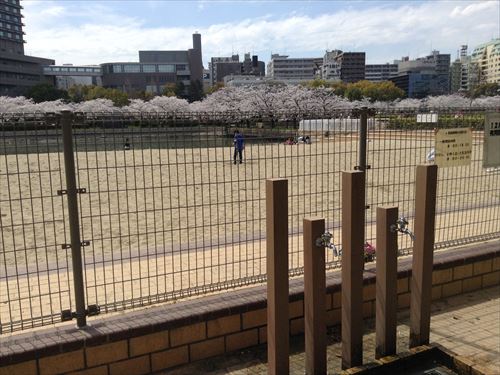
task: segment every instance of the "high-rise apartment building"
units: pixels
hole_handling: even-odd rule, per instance
[[[486,43],[481,44],[475,48],[471,56],[471,63],[477,64],[479,83],[500,83],[500,38],[496,38]]]
[[[321,68],[321,78],[325,80],[337,81],[341,81],[341,66],[340,61],[337,60],[337,56],[338,56],[343,52],[340,50],[334,50],[330,51],[326,51],[323,58],[323,62]]]
[[[43,75],[43,65],[47,65],[54,64],[54,60],[40,58],[24,55],[24,37],[22,17],[22,7],[19,0],[0,0],[0,95],[21,95],[30,87],[45,82],[53,84],[53,78],[48,78]]]
[[[460,49],[460,53],[456,60],[451,64],[450,71],[450,92],[453,93],[460,91],[464,91],[472,89],[473,87],[477,85],[478,78],[477,64],[472,62],[471,57],[467,55],[468,45],[462,45]]]
[[[365,52],[344,52],[340,50],[334,50],[332,51],[326,51],[326,52],[323,58],[321,69],[321,78],[328,80],[340,80],[344,82],[351,83],[366,79],[365,78]]]
[[[336,60],[340,63],[341,81],[348,83],[353,83],[365,79],[365,52],[343,52],[336,57]]]

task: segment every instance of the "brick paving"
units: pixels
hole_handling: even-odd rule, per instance
[[[474,363],[480,365],[484,374],[500,374],[500,286],[494,287],[447,298],[434,302],[432,306],[431,328],[430,343],[438,343],[460,356],[467,358]],[[266,346],[262,345],[255,348],[236,352],[231,354],[189,364],[160,374],[173,374],[177,375],[198,374],[232,374],[236,375],[251,374],[267,374],[266,359]],[[340,371],[340,363],[341,349],[339,328],[336,327],[328,331],[327,349],[328,373],[334,374]],[[304,337],[301,335],[291,338],[290,374],[304,374]],[[409,309],[398,312],[397,345],[397,352],[408,351],[409,327]],[[365,364],[374,360],[375,346],[374,319],[367,319],[365,323],[365,333],[363,341],[364,360]]]

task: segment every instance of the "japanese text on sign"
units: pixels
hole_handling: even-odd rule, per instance
[[[485,120],[484,146],[483,165],[484,168],[500,167],[500,113],[486,113]]]
[[[439,129],[436,134],[435,141],[435,163],[440,167],[447,167],[468,165],[471,163],[472,149],[472,132],[470,128],[456,128],[452,129]]]

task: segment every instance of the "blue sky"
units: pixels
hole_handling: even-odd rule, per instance
[[[27,54],[55,59],[56,63],[93,64],[116,61],[137,61],[140,49],[186,49],[192,47],[191,34],[196,31],[202,34],[203,59],[206,66],[211,56],[227,56],[234,52],[242,55],[246,52],[259,55],[260,60],[268,61],[272,52],[294,56],[322,56],[326,49],[341,49],[347,51],[366,51],[368,63],[385,63],[409,54],[412,58],[425,55],[433,49],[455,56],[460,44],[468,44],[470,51],[478,44],[500,36],[500,1],[463,0],[459,1],[231,1],[227,0],[173,1],[148,0],[136,1],[119,1],[23,0]]]

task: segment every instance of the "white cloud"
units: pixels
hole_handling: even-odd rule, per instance
[[[499,1],[476,2],[424,2],[387,6],[373,6],[363,9],[345,9],[313,17],[294,12],[279,17],[267,15],[259,18],[241,20],[228,23],[214,23],[207,27],[147,27],[147,20],[113,15],[109,8],[92,4],[49,1],[24,1],[27,39],[26,52],[36,56],[55,58],[57,63],[94,64],[116,61],[138,61],[138,50],[155,49],[186,49],[192,47],[191,34],[197,29],[202,35],[203,52],[205,63],[211,56],[230,55],[233,51],[241,54],[248,51],[258,54],[261,59],[268,60],[271,52],[295,56],[308,55],[320,56],[327,47],[348,50],[366,51],[368,62],[385,62],[409,53],[414,57],[430,51],[431,46],[442,51],[454,54],[459,45],[466,43],[472,48],[477,44],[499,36]],[[204,6],[205,1],[199,1],[198,6]]]

